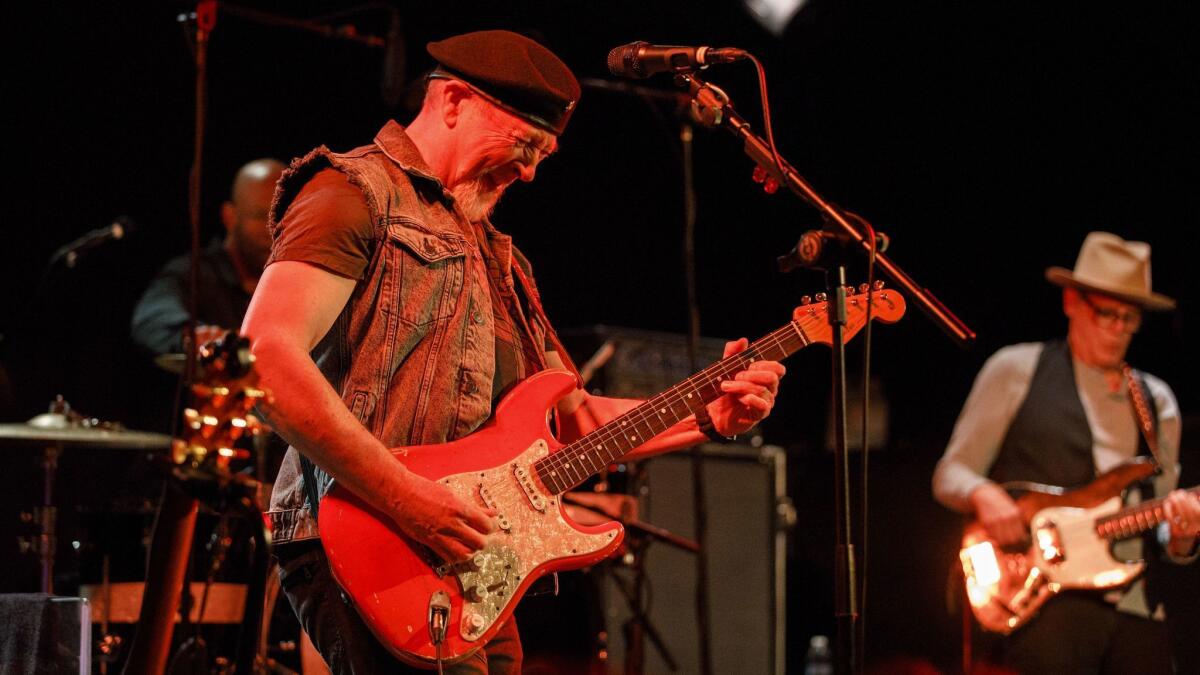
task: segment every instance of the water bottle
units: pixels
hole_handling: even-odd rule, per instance
[[[829,638],[823,635],[815,635],[811,637],[804,663],[804,675],[833,675],[834,670],[830,648]]]

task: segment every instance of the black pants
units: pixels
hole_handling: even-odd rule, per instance
[[[282,545],[275,550],[279,560],[281,586],[300,622],[334,675],[368,675],[392,673],[429,675],[431,671],[415,669],[395,659],[376,639],[331,575],[327,558],[318,542]],[[500,631],[482,648],[460,663],[445,667],[445,672],[455,675],[518,674],[521,668],[522,652],[515,619],[510,619]]]
[[[1031,622],[1006,639],[1004,647],[1005,664],[1023,675],[1056,674],[1100,675],[1136,673],[1150,675],[1173,673],[1167,632],[1164,623],[1117,611],[1114,606],[1097,595],[1066,593],[1049,601]]]

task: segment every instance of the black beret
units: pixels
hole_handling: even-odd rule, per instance
[[[451,76],[459,78],[481,91],[512,112],[557,135],[562,133],[580,96],[580,85],[568,67],[548,49],[528,38],[509,31],[491,30],[470,33],[427,44],[427,52],[441,64],[433,76]]]

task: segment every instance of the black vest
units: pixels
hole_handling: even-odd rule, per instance
[[[1082,487],[1092,481],[1096,476],[1093,454],[1093,440],[1089,424],[1077,390],[1070,351],[1065,341],[1046,342],[1042,350],[1025,400],[1011,423],[988,477],[998,483],[1013,481],[1029,481],[1070,488]]]

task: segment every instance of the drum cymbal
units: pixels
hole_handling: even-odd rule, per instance
[[[35,417],[26,423],[16,423],[0,424],[0,446],[13,444],[26,445],[43,445],[56,444],[75,447],[98,447],[140,449],[165,449],[170,447],[172,438],[165,434],[130,430],[111,425],[106,426],[73,424],[63,414],[47,413]]]

